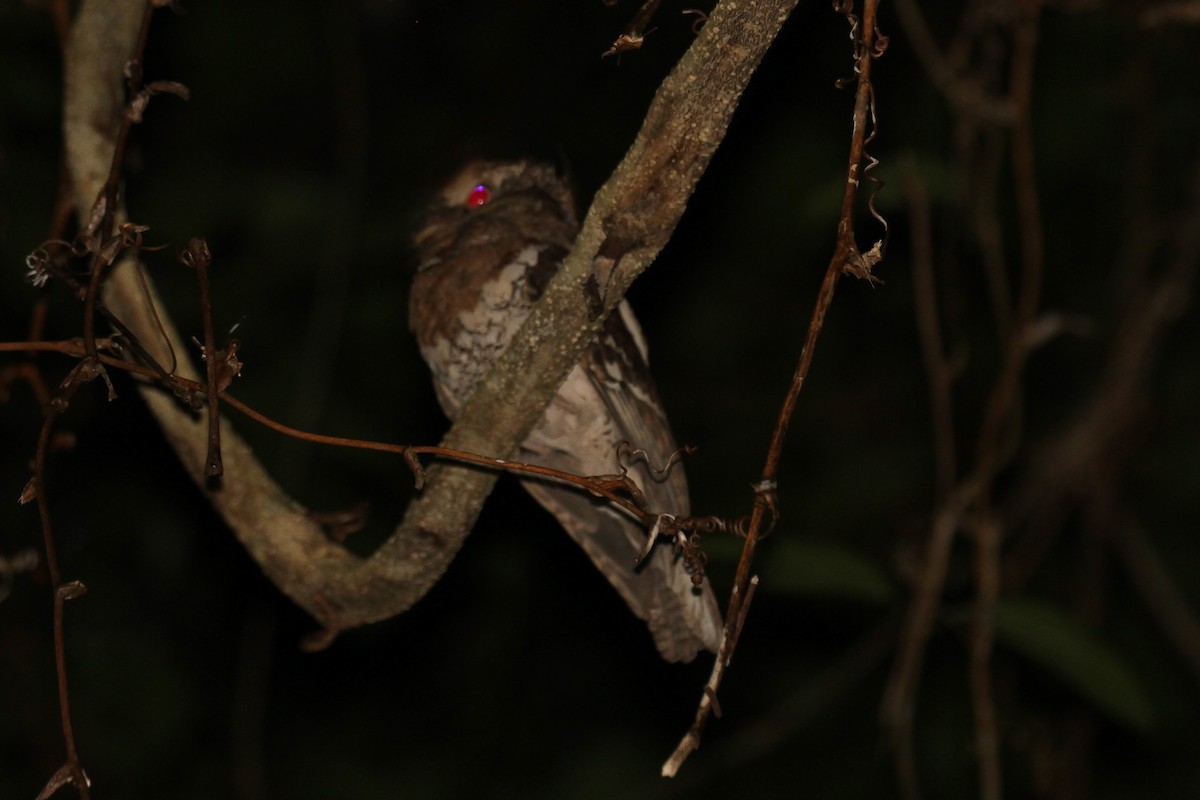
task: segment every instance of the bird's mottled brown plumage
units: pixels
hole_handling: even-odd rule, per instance
[[[443,408],[452,419],[496,358],[506,348],[570,248],[579,227],[569,189],[549,166],[527,162],[476,162],[468,165],[444,188],[415,239],[421,260],[410,297],[410,325],[433,373],[436,390]],[[652,464],[663,466],[676,448],[648,370],[644,340],[629,307],[623,302],[558,392],[515,457],[584,476],[620,473],[616,447],[621,440],[645,450]],[[673,661],[690,661],[700,649],[716,650],[723,621],[708,583],[697,589],[669,544],[661,542],[638,569],[633,564],[647,534],[634,520],[585,494],[554,484],[526,479],[523,486],[557,518],[639,617],[645,620],[663,657]],[[642,463],[629,466],[629,473],[642,489],[651,511],[681,515],[689,514],[687,484],[678,464],[664,477],[651,475]],[[479,207],[468,206],[467,197],[479,184],[486,187],[491,199]]]

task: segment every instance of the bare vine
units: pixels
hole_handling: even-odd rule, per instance
[[[735,651],[758,580],[752,565],[758,541],[772,527],[777,516],[777,481],[786,435],[812,362],[814,351],[840,276],[845,272],[872,282],[871,270],[883,258],[883,242],[877,242],[866,254],[859,251],[855,236],[855,211],[869,130],[873,132],[873,91],[870,81],[871,64],[886,50],[887,38],[879,35],[876,23],[878,0],[865,0],[861,22],[854,13],[852,2],[834,2],[834,10],[846,16],[851,26],[856,87],[849,163],[839,218],[837,243],[826,271],[810,321],[797,367],[779,413],[767,453],[761,477],[756,487],[753,511],[746,525],[743,545],[727,610],[723,639],[692,724],[662,768],[662,775],[674,777],[688,756],[699,746],[701,735],[710,715],[718,712],[717,692]]]

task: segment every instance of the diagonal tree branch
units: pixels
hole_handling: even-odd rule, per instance
[[[797,0],[723,1],[655,96],[635,143],[593,202],[571,254],[520,333],[477,390],[444,440],[446,447],[502,455],[512,452],[537,420],[548,401],[630,285],[668,241],[698,181],[724,135],[743,90]],[[193,418],[165,393],[147,387],[145,399],[187,469],[265,572],[285,593],[333,631],[390,617],[409,608],[437,581],[465,539],[496,479],[495,474],[442,464],[429,471],[427,487],[410,506],[402,523],[375,553],[363,560],[328,539],[269,475],[227,423],[221,436],[226,478],[215,488],[203,475],[207,442],[207,422]],[[121,76],[143,7],[143,0],[85,0],[74,28],[67,69],[66,134],[79,209],[90,209],[102,184],[112,152],[112,121],[120,116]],[[130,263],[119,265],[107,285],[107,303],[148,345],[160,339]],[[185,350],[177,332],[160,309],[160,315],[178,351]]]

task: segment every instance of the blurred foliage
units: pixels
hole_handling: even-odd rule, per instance
[[[1034,660],[1118,720],[1142,733],[1149,733],[1154,728],[1154,711],[1138,678],[1132,671],[1127,659],[1078,620],[1050,604],[1034,599],[1014,599],[998,605],[995,616],[996,636],[1000,643]]]
[[[115,404],[82,392],[65,421],[79,443],[53,460],[51,493],[65,573],[90,589],[67,609],[67,645],[80,756],[104,797],[453,797],[474,794],[533,797],[893,797],[897,790],[877,711],[934,494],[927,389],[913,319],[907,204],[898,188],[901,165],[913,164],[933,202],[948,341],[966,365],[956,389],[961,456],[967,456],[999,356],[978,264],[961,216],[954,120],[884,2],[881,23],[892,44],[876,71],[883,208],[894,230],[881,287],[843,282],[791,431],[780,482],[783,519],[760,550],[763,583],[705,743],[672,783],[658,778],[659,766],[689,723],[708,665],[662,665],[642,628],[559,530],[506,480],[446,578],[404,617],[342,635],[328,651],[306,656],[296,644],[314,625],[276,592],[190,485],[126,380]],[[586,201],[622,156],[657,85],[690,41],[690,18],[668,2],[641,51],[599,59],[634,10],[628,3],[426,2],[291,3],[212,0],[155,16],[145,75],[188,84],[192,100],[157,99],[134,135],[124,183],[130,212],[166,250],[146,258],[173,316],[187,334],[201,330],[193,280],[172,255],[192,235],[209,239],[218,331],[239,323],[246,367],[234,393],[278,419],[322,432],[409,443],[434,442],[445,427],[405,324],[413,226],[427,194],[466,157],[535,155],[563,164]],[[727,138],[666,251],[633,291],[678,438],[702,448],[687,464],[698,512],[735,514],[745,510],[834,237],[852,95],[833,87],[851,68],[845,22],[824,3],[801,4],[752,83]],[[1090,334],[1055,338],[1033,357],[1024,386],[1026,439],[1041,442],[1070,420],[1100,373],[1124,299],[1111,267],[1131,218],[1166,218],[1185,201],[1200,134],[1196,26],[1138,27],[1137,4],[1060,3],[1043,15],[1035,93],[1035,133],[1048,257],[1043,307],[1088,318]],[[1196,796],[1200,698],[1196,681],[1114,558],[1102,573],[1105,613],[1089,628],[1068,610],[1079,583],[1084,524],[1072,518],[1033,577],[998,613],[995,675],[1010,796],[1050,796],[1044,776],[1075,719],[1091,724],[1090,797]],[[50,19],[32,1],[0,7],[0,337],[23,340],[34,293],[22,280],[24,256],[46,236],[59,170],[60,63]],[[1198,320],[1194,310],[1172,328],[1149,380],[1118,486],[1123,505],[1144,524],[1192,609],[1200,608]],[[0,796],[32,798],[61,761],[46,577],[21,575],[0,607]],[[366,550],[388,532],[412,495],[411,475],[398,459],[302,446],[234,420],[282,482],[309,507],[336,510],[369,499],[373,520],[354,545]],[[962,617],[948,609],[930,644],[916,718],[918,764],[929,797],[968,797],[976,790]],[[0,488],[14,500],[27,479],[39,415],[20,385],[0,412]],[[35,511],[0,503],[0,556],[41,543]],[[708,540],[714,586],[727,591],[738,542]],[[961,542],[952,560],[947,599],[970,600],[970,548]],[[78,304],[56,289],[49,335],[78,336]],[[953,31],[961,4],[924,4],[939,35]],[[1151,184],[1153,208],[1130,208],[1129,176]],[[48,356],[39,361],[54,382],[70,365]],[[1010,223],[1011,196],[997,198]]]

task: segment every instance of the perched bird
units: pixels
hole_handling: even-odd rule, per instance
[[[440,405],[452,419],[524,322],[571,247],[579,227],[569,186],[547,164],[520,162],[471,162],[439,193],[415,239],[420,261],[410,296],[410,326],[431,369]],[[660,469],[677,449],[647,367],[645,338],[628,305],[623,302],[558,391],[517,454],[499,454],[585,476],[617,474],[624,466],[643,492],[650,511],[681,516],[689,514],[688,484],[678,463],[665,474],[653,474],[642,462],[621,465],[617,452],[620,441],[645,451],[650,463]],[[546,481],[522,480],[523,485],[540,504],[552,513],[648,627],[662,656],[669,661],[690,661],[702,649],[718,649],[723,620],[707,580],[696,587],[670,542],[659,542],[638,567],[634,564],[648,534],[635,519],[585,493]]]

